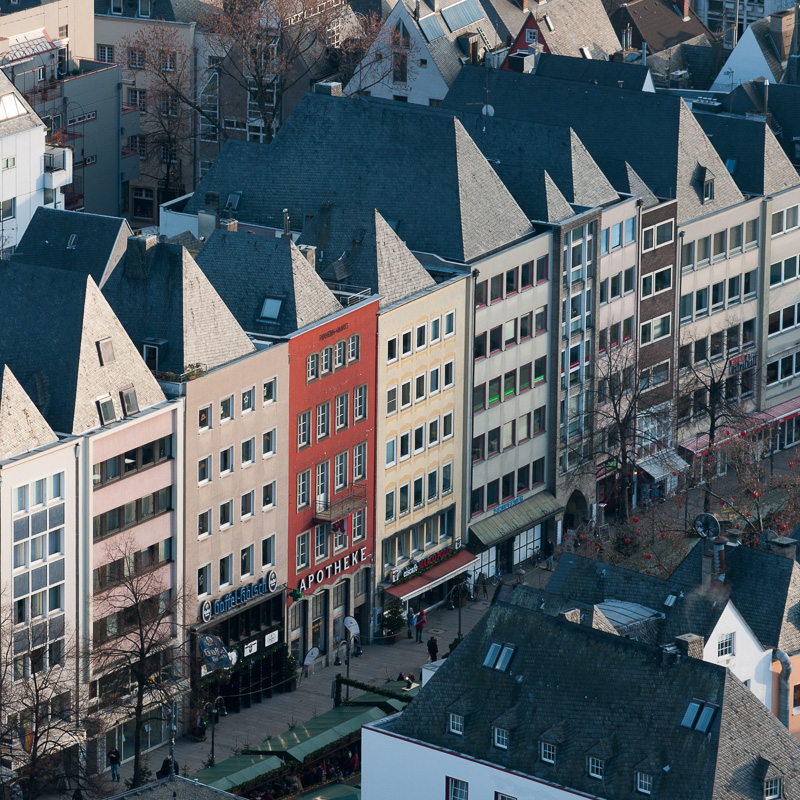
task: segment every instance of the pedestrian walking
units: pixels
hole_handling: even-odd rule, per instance
[[[414,629],[415,623],[415,615],[411,606],[409,605],[407,612],[408,639],[412,639],[412,633]]]
[[[416,618],[415,626],[416,630],[416,640],[419,644],[423,642],[423,633],[425,625],[427,621],[424,609],[421,609]]]
[[[427,647],[429,655],[429,663],[432,663],[438,660],[438,640],[436,636],[431,636],[427,643]]]
[[[120,753],[115,746],[107,755],[110,763],[111,771],[111,778],[112,782],[120,782]]]
[[[548,538],[545,542],[543,552],[544,552],[546,567],[549,570],[553,570],[553,565],[554,547],[552,541]]]
[[[483,572],[481,572],[478,577],[478,584],[483,595],[484,599],[488,599],[487,580],[486,574]]]

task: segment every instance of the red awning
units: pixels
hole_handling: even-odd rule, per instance
[[[755,432],[769,426],[777,424],[800,415],[800,398],[794,398],[752,415],[745,426],[736,429],[727,427],[720,427],[717,431],[716,445],[721,445],[730,440],[741,435]],[[710,437],[706,433],[680,444],[680,447],[692,452],[696,456],[703,456],[707,451]]]
[[[477,563],[479,558],[465,550],[461,550],[453,556],[442,562],[436,564],[421,575],[404,582],[388,587],[385,591],[404,601],[420,594],[446,581]]]

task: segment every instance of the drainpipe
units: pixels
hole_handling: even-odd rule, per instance
[[[779,661],[781,665],[779,697],[779,716],[780,722],[789,728],[790,708],[791,699],[790,696],[790,679],[792,668],[789,658],[785,652],[777,648],[773,649],[772,662]]]

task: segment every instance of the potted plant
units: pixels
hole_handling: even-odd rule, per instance
[[[399,641],[401,632],[405,629],[407,624],[405,611],[400,600],[392,595],[387,594],[384,606],[384,620],[383,624],[385,640],[387,644],[393,644]]]
[[[290,652],[286,658],[286,691],[292,692],[297,688],[297,684],[299,672],[299,665],[297,660]]]

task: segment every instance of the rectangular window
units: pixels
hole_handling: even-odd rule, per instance
[[[713,261],[716,262],[725,259],[727,254],[727,229],[714,234],[713,239]]]
[[[468,800],[468,782],[454,778],[446,777],[447,793],[447,800]],[[455,733],[459,733],[458,731],[454,731],[451,727],[451,732]],[[463,734],[463,727],[460,733]],[[462,727],[463,725],[463,717],[462,719]]]
[[[623,225],[621,222],[611,226],[611,249],[613,250],[622,246]]]
[[[593,757],[588,757],[588,773],[590,777],[597,779],[602,780],[604,775],[604,762],[600,759]]]
[[[621,296],[621,280],[622,274],[618,273],[610,278],[610,300],[613,301]]]
[[[211,455],[199,460],[198,465],[198,483],[201,484],[211,480]]]
[[[759,220],[757,218],[747,222],[745,225],[745,249],[749,249],[757,245],[758,239]]]
[[[534,330],[537,335],[547,331],[547,305],[545,305],[536,309],[535,317]]]
[[[633,267],[632,267],[625,270],[623,276],[623,292],[627,294],[628,293],[634,290],[635,280],[635,271]]]
[[[261,540],[261,563],[262,569],[271,566],[275,564],[275,535],[272,535]]]
[[[533,262],[527,262],[520,266],[520,288],[523,290],[533,285]]]
[[[551,763],[551,764],[555,763],[556,752],[556,748],[554,744],[548,742],[540,741],[540,754],[542,762]]]
[[[425,433],[426,426],[424,423],[414,428],[414,454],[416,455],[424,451],[426,438]]]
[[[241,443],[241,465],[244,467],[254,462],[255,446],[255,439],[251,438]]]
[[[398,340],[396,336],[387,340],[387,363],[392,363],[398,360]]]
[[[348,427],[348,419],[349,395],[346,393],[336,397],[335,404],[336,430],[339,430]]]
[[[636,773],[636,791],[640,793],[648,795],[652,793],[653,785],[653,778],[651,774],[638,771]]]
[[[444,332],[445,338],[449,338],[455,334],[456,313],[454,309],[445,314],[444,323]]]
[[[518,289],[519,272],[517,267],[506,272],[505,279],[505,291],[506,297],[517,293]]]
[[[395,518],[395,490],[392,490],[385,494],[385,522],[392,522]]]
[[[302,508],[308,506],[310,501],[309,494],[310,471],[307,470],[297,474],[297,507]]]
[[[401,517],[409,513],[410,509],[410,483],[405,483],[399,487],[398,499],[398,512]]]
[[[297,421],[297,445],[298,449],[309,445],[311,440],[310,431],[310,421],[311,411],[306,411],[298,414]]]
[[[444,363],[444,377],[443,388],[448,389],[453,387],[455,382],[454,374],[455,366],[455,360],[452,359]]]
[[[233,446],[220,451],[220,475],[222,476],[231,473],[233,469]]]
[[[503,299],[503,274],[493,276],[490,280],[490,303],[493,303]]]
[[[353,447],[353,480],[356,481],[363,480],[366,473],[366,443],[361,443]]]
[[[485,332],[478,334],[474,337],[473,356],[475,361],[485,358],[487,355],[487,334]]]
[[[198,586],[197,591],[198,597],[208,594],[212,591],[211,582],[211,565],[210,563],[198,569]]]
[[[221,587],[232,583],[232,553],[219,560],[219,586]]]
[[[707,266],[710,261],[711,249],[711,236],[707,236],[696,241],[696,265],[699,267]]]
[[[357,333],[348,338],[348,361],[351,362],[359,360],[360,356],[360,337]]]
[[[699,317],[704,316],[708,314],[708,288],[704,288],[696,291],[695,294],[695,315]]]
[[[439,418],[436,417],[428,422],[428,446],[430,447],[439,444]]]
[[[426,393],[426,374],[424,373],[415,377],[414,401],[419,402],[425,399]]]
[[[328,401],[317,406],[316,413],[316,436],[317,440],[323,439],[329,435],[329,416],[330,404]]]
[[[546,356],[543,356],[535,360],[534,365],[534,384],[538,384],[546,381]]]
[[[720,634],[718,641],[717,653],[717,657],[720,658],[734,655],[734,633],[730,633]]]
[[[429,397],[439,393],[440,387],[440,367],[435,367],[430,371],[429,378]]]
[[[346,487],[348,475],[348,453],[344,452],[336,455],[334,458],[334,488],[338,491]]]
[[[536,262],[536,283],[538,284],[548,280],[549,272],[549,255],[545,255],[538,258]]]
[[[397,410],[397,387],[392,387],[387,390],[386,411],[387,416],[393,415]]]
[[[711,298],[712,308],[712,312],[718,311],[723,309],[725,304],[725,282],[724,280],[712,285]]]
[[[300,570],[309,566],[309,533],[306,532],[299,535],[296,540],[296,569]]]
[[[399,436],[399,460],[403,461],[409,458],[411,454],[411,431],[406,431]]]
[[[413,486],[413,503],[415,509],[422,507],[424,504],[424,478],[421,476],[414,479]]]

